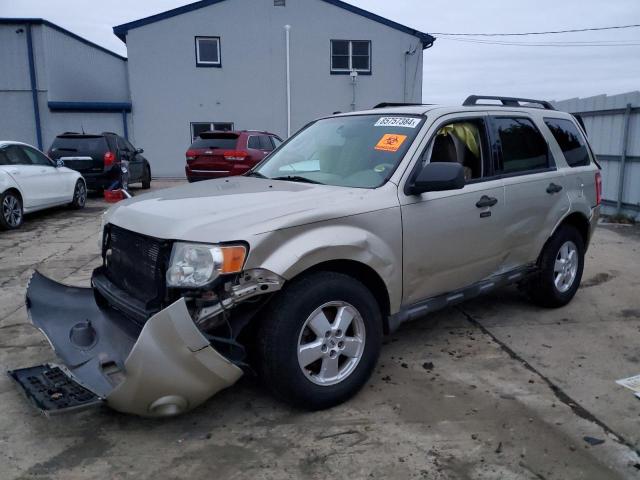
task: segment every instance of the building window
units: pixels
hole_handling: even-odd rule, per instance
[[[221,67],[221,60],[220,37],[195,37],[196,59],[196,66],[201,67]]]
[[[191,122],[190,126],[191,132],[191,141],[194,141],[201,133],[211,131],[232,131],[234,128],[234,123],[230,122]]]
[[[371,74],[371,41],[365,40],[331,40],[331,74],[347,74],[354,70],[361,74]]]

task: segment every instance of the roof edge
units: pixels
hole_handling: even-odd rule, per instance
[[[127,61],[127,58],[112,51],[87,39],[45,19],[41,18],[20,17],[16,18],[0,17],[0,24],[14,24],[18,25],[23,24],[40,25],[44,25],[53,29],[87,45],[97,49],[105,53],[124,61]]]
[[[186,5],[130,22],[118,25],[113,27],[113,33],[125,43],[127,34],[130,30],[186,13],[216,4],[226,0],[200,0],[200,1]],[[403,25],[363,9],[339,0],[320,0],[343,9],[394,29],[414,36],[421,40],[421,41],[424,50],[432,46],[436,39],[431,35]]]

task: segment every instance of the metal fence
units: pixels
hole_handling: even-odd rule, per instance
[[[603,187],[603,213],[608,214],[621,213],[636,218],[640,218],[640,90],[611,96],[603,95],[552,102],[557,109],[580,115],[584,121],[589,140],[602,167]]]

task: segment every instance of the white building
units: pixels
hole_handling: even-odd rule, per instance
[[[433,37],[338,0],[204,0],[189,5],[116,27],[113,32],[127,44],[129,84],[131,90],[134,143],[145,148],[145,154],[153,164],[154,175],[165,177],[184,177],[185,151],[199,131],[213,129],[252,129],[267,130],[284,138],[315,118],[335,112],[369,108],[380,102],[421,102],[423,50],[433,45]]]

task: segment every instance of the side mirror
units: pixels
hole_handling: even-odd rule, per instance
[[[136,154],[142,154],[144,151],[145,150],[141,148],[137,148],[135,151]]]
[[[425,192],[462,189],[465,184],[464,170],[462,165],[458,163],[448,162],[434,162],[426,165],[419,173],[412,184],[409,189],[409,193],[413,195],[418,195]]]
[[[64,167],[64,161],[60,159],[59,159],[57,160],[56,161],[56,168],[59,168]]]

